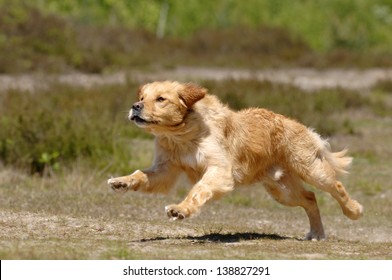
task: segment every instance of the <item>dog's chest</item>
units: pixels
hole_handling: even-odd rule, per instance
[[[195,151],[197,152],[183,154],[178,158],[181,169],[184,171],[190,181],[190,182],[195,183],[200,180],[200,179],[203,175],[204,171],[206,167],[205,159],[203,155],[200,151]]]
[[[181,165],[186,166],[193,168],[197,166],[196,157],[194,154],[188,153],[184,155],[180,155],[180,161]]]
[[[204,165],[205,159],[203,153],[198,149],[197,149],[194,151],[185,153],[181,153],[179,156],[180,165],[195,170],[201,169],[199,168]]]

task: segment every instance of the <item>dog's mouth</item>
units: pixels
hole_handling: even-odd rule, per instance
[[[138,123],[148,123],[148,122],[139,116],[133,116],[135,115],[131,116],[130,120],[135,122]]]
[[[136,125],[140,126],[144,126],[152,124],[156,124],[158,123],[154,121],[150,121],[143,118],[136,114],[132,114],[130,117],[130,120],[134,122],[135,122]]]

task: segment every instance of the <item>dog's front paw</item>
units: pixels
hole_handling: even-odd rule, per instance
[[[137,191],[142,188],[146,187],[146,176],[142,171],[138,170],[136,171],[130,175],[114,178],[109,179],[107,182],[114,191],[117,192],[123,193],[128,191],[129,190]]]
[[[166,206],[165,209],[167,216],[172,220],[181,220],[190,216],[189,210],[179,205],[168,205],[170,206]]]
[[[112,178],[107,181],[107,182],[114,191],[120,193],[124,193],[133,188],[132,180],[131,180],[126,176],[124,177]]]
[[[112,178],[107,181],[107,182],[110,186],[115,192],[124,193],[128,191],[129,185],[128,183],[118,180],[116,179],[118,178]]]

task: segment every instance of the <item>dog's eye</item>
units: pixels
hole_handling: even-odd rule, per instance
[[[158,102],[162,102],[166,100],[166,99],[162,97],[158,97],[157,100]]]
[[[140,101],[143,101],[144,99],[144,97],[142,97],[141,96]]]

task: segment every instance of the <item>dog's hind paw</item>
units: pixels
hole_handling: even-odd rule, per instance
[[[353,199],[351,199],[346,203],[345,208],[342,208],[344,214],[349,218],[353,220],[356,220],[363,216],[364,208],[359,202]]]
[[[323,231],[321,232],[310,231],[310,232],[306,234],[305,239],[306,240],[314,241],[318,241],[326,239],[326,237]]]

